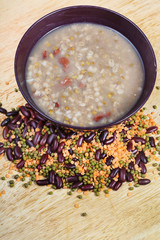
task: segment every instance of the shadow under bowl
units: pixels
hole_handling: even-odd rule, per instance
[[[143,32],[131,21],[125,17],[120,14],[108,9],[103,8],[94,6],[74,6],[65,8],[52,12],[35,22],[26,32],[22,38],[19,44],[16,52],[15,61],[15,74],[17,83],[22,94],[28,103],[41,115],[45,118],[51,121],[56,125],[71,129],[78,130],[92,130],[108,128],[114,125],[118,124],[127,119],[139,110],[145,103],[149,97],[153,89],[155,82],[157,69],[156,64],[156,60],[154,52],[151,45],[149,41]],[[144,74],[145,76],[143,89],[140,97],[133,107],[124,115],[119,119],[111,123],[99,126],[83,127],[70,125],[59,122],[45,114],[35,103],[29,93],[26,83],[25,73],[27,60],[30,53],[37,41],[50,31],[58,27],[74,23],[81,23],[83,22],[94,23],[106,26],[111,28],[119,32],[127,38],[134,46],[137,50],[142,60],[144,67]]]

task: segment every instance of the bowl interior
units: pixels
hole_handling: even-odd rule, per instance
[[[133,114],[142,107],[147,100],[151,93],[153,89],[155,83],[156,73],[156,61],[154,53],[151,45],[148,40],[144,34],[135,24],[125,17],[113,11],[103,8],[91,6],[76,6],[74,7],[70,7],[58,10],[47,15],[43,17],[33,24],[24,35],[21,40],[18,46],[15,59],[15,73],[17,82],[20,89],[24,97],[30,105],[42,115],[46,118],[52,121],[57,124],[67,127],[79,129],[86,130],[109,127],[115,124],[117,124],[126,119]],[[141,95],[139,99],[133,107],[120,119],[110,124],[108,124],[98,127],[80,127],[67,125],[56,121],[44,114],[34,102],[28,92],[25,79],[25,73],[26,63],[31,50],[40,38],[50,31],[60,26],[78,22],[84,22],[95,23],[110,27],[116,30],[125,36],[135,47],[139,53],[141,57],[144,66],[145,78],[144,87]]]

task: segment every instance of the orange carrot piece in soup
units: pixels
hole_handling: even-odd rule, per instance
[[[69,61],[66,57],[63,57],[59,58],[59,63],[62,64],[62,65],[63,67],[65,71],[68,66],[69,62]]]
[[[59,48],[55,50],[54,49],[53,55],[55,56],[59,54],[60,53],[60,49]]]
[[[58,108],[59,108],[59,103],[57,102],[55,102],[55,107]]]
[[[94,117],[93,120],[97,122],[106,117],[108,117],[112,114],[109,112],[105,113],[107,114],[101,114]]]
[[[61,86],[67,86],[72,84],[72,80],[69,78],[67,77],[63,79],[60,83]]]
[[[108,112],[105,114],[105,117],[109,117],[111,114],[112,113]]]
[[[46,59],[47,57],[47,51],[45,51],[47,50],[43,51],[42,55],[43,59]]]

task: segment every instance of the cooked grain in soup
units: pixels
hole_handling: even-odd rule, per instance
[[[118,119],[131,109],[138,99],[142,90],[144,79],[144,73],[142,64],[139,56],[136,50],[128,40],[116,31],[100,25],[87,23],[79,23],[65,26],[57,29],[44,36],[34,47],[28,59],[26,73],[27,85],[32,98],[42,111],[55,120],[68,124],[79,126],[92,126],[101,125],[112,122]]]

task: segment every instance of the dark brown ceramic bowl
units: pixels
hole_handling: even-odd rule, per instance
[[[74,6],[65,8],[52,12],[45,16],[40,19],[31,26],[24,35],[21,40],[19,44],[16,52],[15,61],[15,74],[18,85],[21,92],[28,103],[40,114],[47,119],[53,122],[54,124],[72,129],[87,130],[92,130],[96,129],[107,128],[113,125],[118,124],[124,120],[128,118],[136,112],[142,107],[149,97],[153,89],[155,83],[156,75],[156,60],[154,52],[151,45],[149,41],[145,35],[135,24],[125,17],[111,10],[94,6]],[[116,30],[125,36],[135,47],[139,53],[143,62],[145,74],[145,81],[142,93],[140,97],[132,109],[128,109],[127,113],[119,119],[109,124],[94,127],[83,127],[68,125],[57,121],[44,114],[40,108],[35,104],[30,95],[27,88],[26,84],[25,73],[26,63],[30,52],[39,39],[45,35],[48,32],[60,26],[73,23],[77,23],[79,22],[84,22],[95,23],[110,27],[111,28]]]

